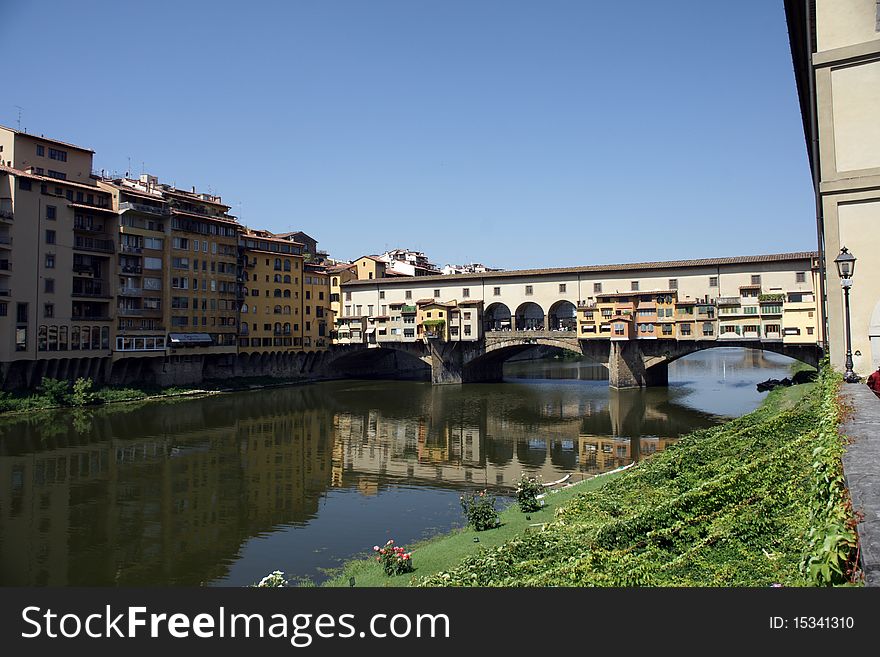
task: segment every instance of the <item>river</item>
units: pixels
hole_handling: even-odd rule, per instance
[[[46,413],[0,422],[0,585],[117,586],[170,585],[249,585],[277,568],[289,576],[320,581],[343,561],[391,538],[403,545],[463,524],[458,498],[463,490],[490,488],[507,504],[521,472],[540,474],[546,482],[571,474],[574,481],[637,461],[663,449],[683,434],[753,410],[764,396],[754,389],[759,380],[787,376],[792,361],[774,354],[725,348],[691,355],[670,365],[670,387],[627,391],[609,391],[602,368],[579,361],[545,360],[508,363],[504,383],[433,387],[429,383],[349,380],[192,399]]]

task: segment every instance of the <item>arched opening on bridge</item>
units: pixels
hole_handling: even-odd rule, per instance
[[[527,302],[520,305],[517,309],[515,315],[515,326],[516,330],[543,330],[545,317],[543,309],[537,304],[533,302]]]
[[[529,439],[518,439],[516,448],[517,458],[520,466],[530,466],[534,468],[539,468],[545,463],[548,451],[548,447],[546,439],[533,438]]]
[[[548,316],[549,330],[554,331],[577,331],[576,309],[575,305],[569,301],[565,300],[559,300],[550,307]]]
[[[489,305],[484,312],[484,329],[486,332],[499,331],[508,331],[512,329],[510,308],[503,303],[497,302]]]

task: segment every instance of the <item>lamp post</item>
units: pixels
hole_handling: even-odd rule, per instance
[[[852,280],[854,273],[856,259],[844,245],[835,261],[844,294],[845,312],[845,328],[846,350],[844,380],[848,383],[859,383],[860,377],[854,373],[851,346],[849,291],[852,285]]]

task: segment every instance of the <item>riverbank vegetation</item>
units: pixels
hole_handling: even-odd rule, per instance
[[[844,444],[837,432],[840,410],[837,399],[840,377],[825,367],[815,383],[773,390],[757,411],[710,429],[696,431],[649,459],[612,478],[597,478],[548,497],[547,515],[536,521],[513,506],[502,514],[501,528],[480,532],[478,544],[472,544],[473,530],[459,531],[413,548],[416,571],[409,577],[387,578],[369,561],[352,562],[328,585],[340,585],[354,576],[358,585],[487,586],[813,586],[852,584],[858,581],[855,519],[844,484],[841,459]]]
[[[92,379],[80,378],[73,382],[48,378],[43,378],[39,386],[34,390],[7,392],[0,391],[0,414],[10,414],[57,408],[93,406],[112,403],[183,397],[288,385],[301,382],[302,379],[262,376],[258,377],[240,377],[221,380],[207,380],[199,385],[162,387],[146,385],[140,386],[106,386],[95,388]]]

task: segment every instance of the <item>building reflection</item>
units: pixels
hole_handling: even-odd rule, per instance
[[[0,425],[0,585],[198,585],[224,577],[248,540],[286,527],[306,525],[318,516],[321,498],[340,488],[373,497],[396,485],[442,488],[490,487],[510,493],[523,471],[554,481],[569,473],[584,477],[619,467],[660,450],[685,431],[715,422],[673,402],[660,390],[607,393],[591,398],[575,390],[550,393],[519,384],[477,386],[476,390],[415,384],[375,384],[369,395],[354,385],[343,383],[265,391],[125,409],[53,413]]]

